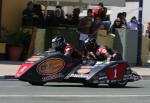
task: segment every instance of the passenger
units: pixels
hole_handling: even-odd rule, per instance
[[[87,39],[86,39],[84,43],[85,43],[85,49],[87,58],[91,58],[95,59],[99,61],[109,61],[107,62],[112,61],[122,60],[122,58],[119,53],[118,53],[112,49],[107,47],[107,46],[102,45],[98,45],[96,42],[96,39],[94,38],[89,38]]]
[[[62,36],[56,36],[56,37],[52,39],[52,48],[56,49],[55,50],[60,52],[67,56],[74,58],[81,58],[81,56],[77,50],[70,44],[66,42],[66,39]]]

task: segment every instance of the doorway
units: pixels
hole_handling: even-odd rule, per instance
[[[2,10],[2,0],[0,0],[0,28],[1,26],[1,22]]]

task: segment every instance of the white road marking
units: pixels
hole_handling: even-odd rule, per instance
[[[114,98],[123,97],[121,98],[130,97],[150,97],[150,95],[0,95],[0,98],[34,98],[43,97],[47,97],[51,98],[49,97],[63,98],[75,97],[78,98],[100,98],[104,97],[109,98]]]
[[[21,87],[23,87],[19,85],[17,86],[0,86],[0,88],[12,88]]]

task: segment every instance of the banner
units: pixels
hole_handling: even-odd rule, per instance
[[[39,4],[46,5],[44,6],[48,5],[51,6],[55,6],[59,4],[59,5],[68,6],[81,6],[82,4],[81,5],[81,0],[35,0],[33,1]]]
[[[122,6],[120,7],[125,6],[125,4],[126,0],[82,0],[83,3],[87,3],[95,5],[99,4],[101,1],[104,5],[105,6]]]
[[[67,2],[80,2],[80,0],[58,0],[56,1]]]
[[[56,1],[65,2],[80,2],[82,0],[33,0],[36,1],[53,1],[58,2]]]
[[[100,3],[101,2],[103,2],[104,6],[122,6],[120,7],[125,6],[125,4],[126,0],[35,0],[33,1],[40,2],[56,2],[54,3],[59,2],[61,3],[59,4],[64,3],[65,4],[66,3],[70,3],[67,5],[71,5],[70,6],[75,4],[73,3],[77,3],[77,5],[80,5],[85,3],[85,4],[89,3],[88,4],[96,5]]]

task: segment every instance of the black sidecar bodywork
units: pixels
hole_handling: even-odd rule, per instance
[[[71,58],[62,54],[63,53],[57,52],[56,51],[52,49],[50,50],[40,54],[35,55],[28,59],[21,65],[19,69],[16,73],[16,77],[20,80],[28,82],[33,85],[43,85],[48,82],[67,82],[78,83],[82,83],[86,86],[96,86],[99,84],[107,84],[111,87],[123,87],[129,82],[140,80],[141,78],[136,72],[132,71],[130,67],[127,62],[123,61],[100,62],[97,61],[93,66],[91,66],[82,64],[82,59],[80,58]]]

